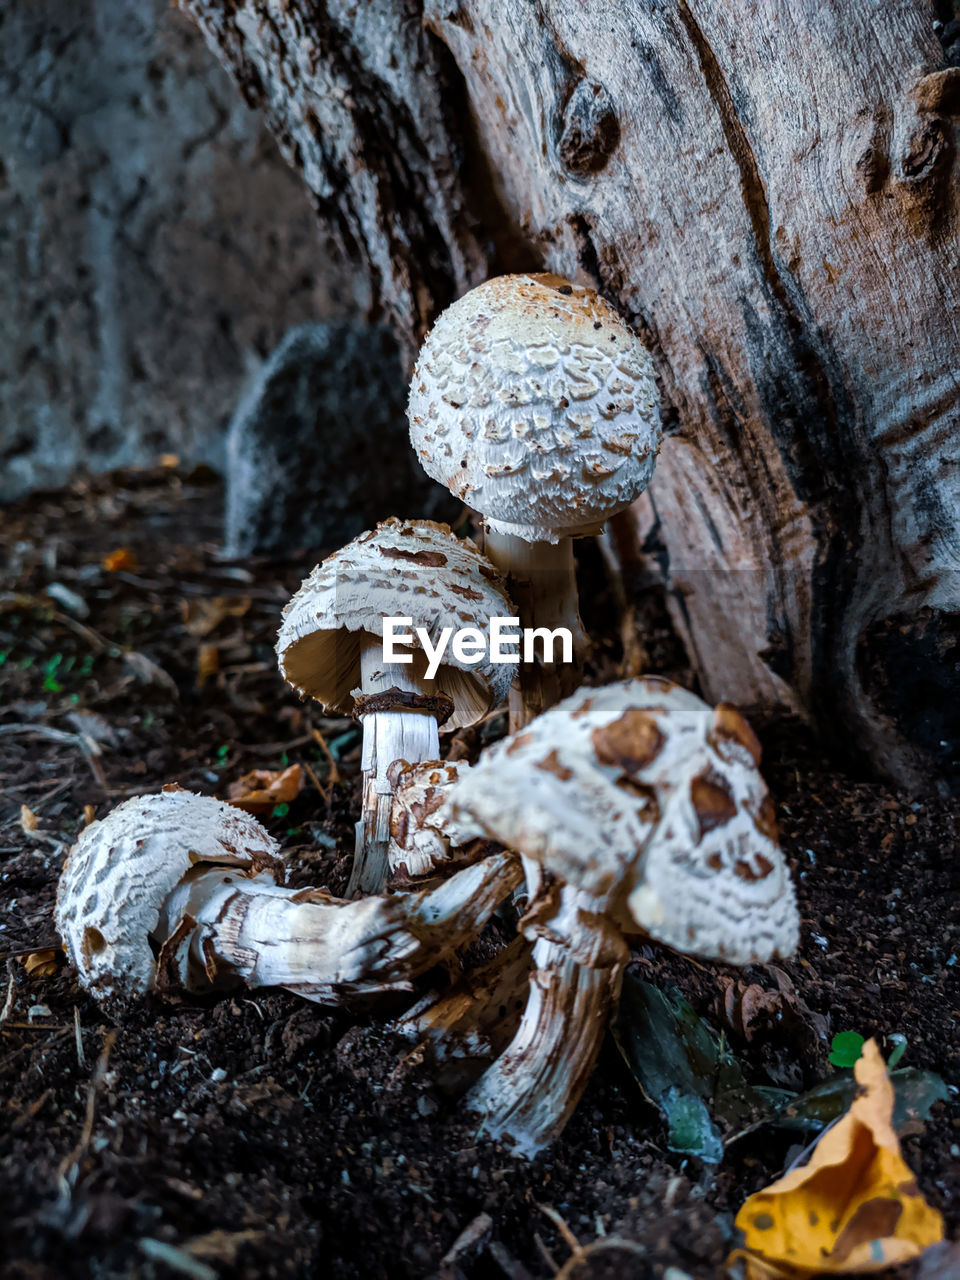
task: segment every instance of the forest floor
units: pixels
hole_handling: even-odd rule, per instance
[[[313,560],[227,562],[218,554],[220,491],[212,477],[157,467],[89,480],[5,510],[0,540],[7,563],[0,596],[0,1093],[0,1249],[4,1277],[57,1280],[67,1277],[360,1277],[537,1280],[542,1277],[660,1277],[670,1265],[695,1278],[716,1276],[733,1242],[733,1218],[746,1196],[777,1177],[809,1139],[765,1124],[729,1143],[718,1165],[668,1151],[663,1124],[609,1038],[582,1103],[561,1139],[534,1161],[517,1160],[459,1115],[457,1100],[376,1013],[332,1012],[283,993],[255,993],[203,1004],[154,1001],[114,1024],[84,995],[58,947],[50,914],[60,867],[85,818],[168,782],[219,796],[246,771],[300,762],[313,772],[299,796],[263,819],[282,844],[292,881],[345,888],[357,792],[360,736],[352,722],[327,720],[284,688],[272,649],[281,608]],[[800,723],[757,724],[803,917],[801,951],[793,961],[739,971],[687,959],[650,945],[636,951],[632,971],[657,986],[678,988],[739,1059],[750,1083],[806,1089],[833,1073],[826,1056],[836,1031],[875,1035],[884,1053],[906,1036],[908,1062],[960,1087],[960,805],[916,800],[838,769]],[[960,1110],[951,1099],[904,1137],[904,1152],[927,1199],[945,1214],[948,1237],[960,1235]],[[595,546],[581,547],[585,621],[596,641],[592,679],[614,679],[621,658],[616,613]],[[656,590],[641,597],[637,620],[654,670],[691,683]],[[768,992],[767,1015],[751,1023],[741,998],[747,985]],[[956,1257],[922,1275],[955,1275]],[[573,1241],[603,1245],[572,1258]]]

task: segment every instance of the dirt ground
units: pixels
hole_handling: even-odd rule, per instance
[[[564,1270],[564,1278],[661,1276],[670,1265],[696,1278],[715,1276],[731,1246],[733,1217],[747,1195],[773,1179],[798,1152],[797,1136],[765,1126],[729,1146],[719,1167],[668,1152],[659,1114],[646,1102],[609,1038],[585,1097],[562,1139],[532,1163],[518,1160],[461,1119],[455,1098],[379,1016],[326,1010],[281,993],[244,995],[209,1004],[156,1002],[114,1024],[82,993],[57,946],[50,913],[57,875],[89,805],[101,817],[121,799],[171,782],[219,796],[245,771],[300,761],[314,772],[298,798],[265,821],[284,847],[293,882],[346,886],[360,743],[352,722],[325,719],[282,686],[272,650],[280,609],[313,561],[229,563],[217,555],[221,492],[209,475],[160,468],[85,481],[3,512],[0,540],[6,561],[0,597],[0,1007],[2,1275],[19,1280],[73,1277],[448,1277],[552,1278],[571,1257],[571,1240],[602,1243]],[[801,954],[782,966],[796,993],[748,1044],[724,978],[780,990],[769,965],[740,973],[645,946],[635,955],[634,969],[650,982],[678,987],[742,1060],[751,1083],[802,1088],[827,1076],[829,1036],[845,1029],[876,1036],[887,1052],[897,1034],[907,1037],[907,1062],[960,1084],[960,805],[942,800],[920,802],[839,771],[801,725],[785,721],[758,726],[803,918]],[[960,1234],[960,1110],[947,1102],[903,1146],[926,1197],[945,1214],[950,1237]],[[613,679],[620,653],[614,606],[595,547],[582,547],[585,621],[598,643],[591,676]],[[690,683],[655,590],[642,595],[638,617],[653,669]],[[21,805],[37,817],[33,832],[21,826]],[[315,729],[336,758],[339,785]]]

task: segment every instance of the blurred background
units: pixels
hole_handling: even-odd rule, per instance
[[[81,467],[96,471],[151,462],[165,452],[223,468],[225,429],[241,393],[285,332],[294,324],[347,318],[360,308],[349,276],[324,243],[303,181],[284,164],[258,113],[249,110],[188,19],[163,0],[13,0],[0,8],[0,500],[62,484]]]

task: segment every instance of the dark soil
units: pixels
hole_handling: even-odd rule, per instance
[[[123,798],[170,782],[219,795],[245,771],[300,761],[315,775],[287,811],[268,818],[296,880],[344,889],[352,838],[359,736],[349,721],[328,721],[283,688],[271,649],[281,607],[313,560],[232,564],[218,558],[220,492],[208,477],[161,469],[103,477],[5,511],[1,538],[9,562],[0,599],[0,864],[2,871],[0,1074],[2,1078],[2,1243],[7,1277],[365,1277],[551,1277],[571,1258],[571,1238],[592,1247],[564,1276],[660,1276],[670,1264],[697,1278],[716,1275],[732,1243],[732,1220],[744,1197],[776,1177],[796,1153],[795,1138],[768,1127],[732,1144],[717,1169],[667,1152],[661,1124],[609,1041],[581,1106],[561,1139],[535,1162],[520,1162],[458,1118],[457,1103],[377,1015],[324,1010],[283,993],[246,995],[206,1005],[154,1003],[114,1025],[84,996],[58,950],[52,975],[36,968],[36,954],[57,946],[50,915],[57,874],[89,804],[100,817]],[[752,1082],[799,1088],[827,1076],[828,1037],[840,1030],[908,1038],[908,1061],[960,1086],[960,810],[955,802],[915,802],[881,784],[841,775],[800,724],[758,725],[804,919],[800,958],[782,965],[798,994],[747,1043],[732,981],[779,990],[770,966],[740,972],[684,959],[649,945],[636,954],[636,969],[651,982],[678,986],[738,1053]],[[923,1192],[946,1216],[950,1236],[960,1228],[960,1113],[948,1103],[904,1145]],[[616,613],[596,551],[585,546],[586,622],[599,643],[592,678],[613,679],[620,656]],[[637,618],[652,668],[690,683],[655,590],[642,594]],[[183,608],[220,595],[238,604],[204,638],[186,628]],[[215,646],[220,670],[197,687],[198,656],[202,645]],[[87,617],[44,593],[55,582],[83,597]],[[124,547],[135,553],[139,567],[106,571],[103,557]],[[344,784],[334,786],[316,728],[337,758]],[[22,804],[39,819],[32,834],[21,828]]]

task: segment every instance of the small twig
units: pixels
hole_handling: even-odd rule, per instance
[[[60,947],[60,943],[59,939],[55,938],[47,942],[36,943],[16,949],[0,952],[0,960],[13,959],[40,951],[49,949],[56,950]]]
[[[555,1277],[559,1272],[560,1268],[547,1247],[539,1233],[534,1232],[534,1242],[551,1271]]]
[[[102,1049],[91,1077],[87,1092],[85,1119],[79,1142],[72,1152],[62,1162],[58,1171],[58,1176],[62,1183],[66,1184],[70,1173],[76,1168],[89,1146],[93,1131],[95,1117],[96,1097],[105,1077],[107,1065],[112,1048],[118,1034],[114,1029],[105,1035]]]
[[[25,1043],[4,1058],[0,1060],[0,1072],[4,1069],[22,1053],[28,1050],[33,1054],[45,1049],[68,1033],[69,1027],[57,1028],[54,1034],[42,1045]],[[49,1030],[45,1027],[37,1026],[31,1029],[38,1029]]]
[[[582,1247],[574,1234],[562,1217],[552,1206],[538,1204],[539,1210],[554,1223],[571,1252],[579,1255],[582,1251]]]
[[[327,759],[330,771],[329,776],[329,795],[323,794],[328,806],[332,795],[332,791],[335,786],[341,784],[342,780],[337,763],[323,735],[319,729],[313,728],[312,733],[315,740]]]
[[[38,737],[72,746],[80,750],[87,761],[98,785],[106,792],[107,788],[105,777],[97,759],[102,753],[98,743],[87,735],[72,733],[48,726],[23,723],[0,726],[0,736],[23,735]]]
[[[0,1024],[5,1023],[9,1017],[15,1004],[14,995],[14,986],[15,980],[12,968],[9,975],[9,980],[5,1002],[2,1011],[0,1011]]]
[[[81,1026],[78,1006],[74,1006],[74,1021],[76,1045],[76,1049],[78,1065],[82,1068],[86,1065],[83,1047]]]

